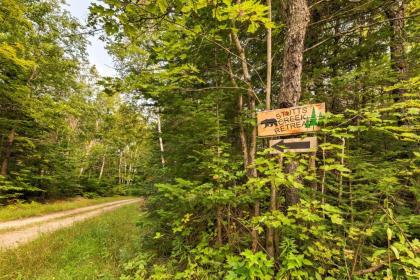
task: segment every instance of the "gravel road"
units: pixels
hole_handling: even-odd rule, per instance
[[[36,239],[39,235],[52,232],[72,225],[77,222],[85,220],[116,209],[122,206],[134,203],[139,203],[143,200],[140,198],[136,198],[111,202],[59,212],[42,216],[23,219],[0,223],[0,250],[12,248]]]

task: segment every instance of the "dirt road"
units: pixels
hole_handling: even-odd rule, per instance
[[[122,200],[91,206],[50,214],[42,216],[11,221],[0,223],[0,250],[2,250],[15,247],[35,239],[40,235],[44,233],[49,233],[72,225],[77,222],[85,220],[128,204],[139,203],[143,200],[140,197],[135,199]]]

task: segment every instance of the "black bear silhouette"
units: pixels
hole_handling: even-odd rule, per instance
[[[278,123],[276,119],[272,118],[273,119],[267,119],[261,122],[262,125],[266,125],[265,126],[264,128],[269,127],[271,127],[275,125],[276,126],[278,126]]]

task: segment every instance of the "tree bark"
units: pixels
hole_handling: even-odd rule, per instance
[[[288,3],[288,11],[287,24],[288,28],[286,33],[284,53],[283,56],[283,66],[281,86],[281,91],[279,97],[279,104],[283,107],[289,107],[296,106],[301,96],[301,80],[304,45],[306,33],[310,18],[309,8],[306,0],[290,0]]]
[[[271,28],[267,28],[267,62],[266,85],[266,110],[271,110],[271,99],[272,77],[272,32]],[[267,227],[267,237],[266,246],[267,254],[274,259],[275,253],[274,241],[275,237],[275,231],[273,227]],[[276,186],[273,181],[271,185],[270,208],[271,211],[276,211],[277,191]],[[268,18],[271,22],[272,16],[272,4],[271,0],[267,0],[268,12]]]
[[[267,59],[266,90],[266,110],[270,110],[271,106],[271,100],[272,78],[272,29],[268,27],[267,32]],[[272,18],[272,5],[271,0],[267,0],[268,12],[268,18],[271,22]]]
[[[386,15],[389,20],[391,29],[390,41],[390,45],[391,67],[397,76],[397,82],[403,81],[406,77],[407,67],[407,63],[405,55],[404,39],[404,27],[405,5],[403,0],[395,0],[392,5],[389,5],[385,12]],[[405,90],[398,88],[391,91],[394,101],[396,102],[400,101]]]
[[[298,189],[297,189],[293,187],[287,187],[287,189],[285,191],[285,203],[287,208],[298,203],[300,199],[300,195],[299,194]],[[293,160],[285,166],[285,173],[293,174],[297,169],[299,163],[298,162],[298,161]]]
[[[301,80],[303,60],[304,46],[305,38],[308,25],[310,21],[310,14],[308,4],[306,0],[290,0],[287,5],[287,25],[288,27],[285,38],[285,44],[283,56],[283,62],[281,87],[278,102],[280,108],[284,108],[297,106],[301,96]],[[293,188],[287,188],[285,192],[286,206],[290,206],[299,202],[299,194],[297,189]],[[285,171],[288,173],[294,173],[298,166],[298,162],[292,162],[286,166]]]
[[[15,128],[12,128],[9,133],[7,141],[3,150],[3,155],[2,157],[3,159],[0,174],[2,176],[6,177],[8,174],[8,169],[11,155],[12,149],[16,134]]]
[[[239,92],[238,101],[238,114],[240,119],[239,120],[239,134],[240,138],[241,148],[243,155],[244,167],[248,166],[248,147],[245,130],[243,124],[241,120],[243,112],[243,97],[242,92]],[[232,85],[236,88],[238,88],[238,85],[235,79],[232,68],[232,63],[230,58],[227,65],[229,75]]]

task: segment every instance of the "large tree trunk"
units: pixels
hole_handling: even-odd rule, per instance
[[[297,105],[301,95],[301,79],[304,44],[306,32],[310,19],[309,7],[306,0],[290,0],[288,4],[287,32],[286,33],[285,44],[283,58],[283,66],[281,86],[281,91],[279,97],[279,103],[281,107],[291,107]]]
[[[306,0],[289,0],[287,8],[287,30],[285,40],[285,44],[283,58],[283,66],[281,86],[279,98],[279,107],[281,108],[297,106],[301,96],[301,81],[303,58],[305,37],[310,18],[309,8]],[[295,204],[299,201],[299,194],[296,188],[287,188],[285,193],[286,203],[286,207]],[[293,162],[287,165],[285,172],[294,173],[298,166],[298,162]]]
[[[12,149],[15,138],[15,133],[16,135],[15,128],[12,128],[9,133],[8,138],[8,139],[3,150],[3,154],[2,157],[3,159],[1,168],[0,175],[6,177],[8,174],[8,170],[10,159]]]
[[[405,56],[404,39],[404,26],[405,6],[403,0],[395,0],[393,4],[388,7],[385,12],[390,24],[391,29],[390,42],[391,69],[395,72],[397,78],[398,83],[406,78],[405,77],[407,70],[407,64]],[[402,94],[404,93],[403,89],[396,88],[392,92],[393,97],[394,101],[398,102],[401,98]]]

